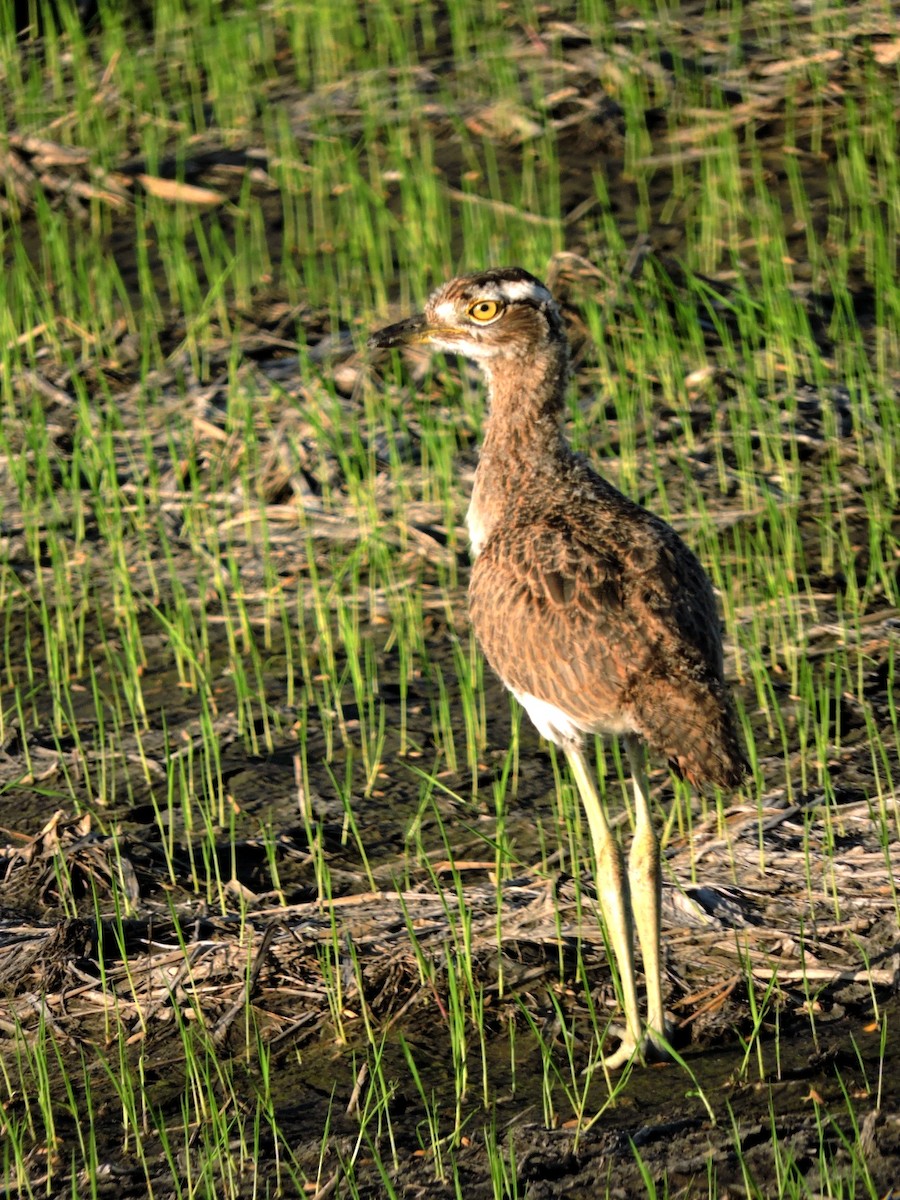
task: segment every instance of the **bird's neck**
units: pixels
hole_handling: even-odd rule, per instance
[[[565,388],[568,377],[567,354],[561,354],[512,362],[507,359],[488,363],[484,369],[489,391],[489,408],[467,521],[473,553],[477,555],[497,523],[512,506],[520,507],[534,483],[545,493],[558,471],[560,461],[571,454],[561,428]]]
[[[530,462],[538,462],[543,454],[555,454],[563,442],[560,426],[569,371],[568,354],[565,345],[531,357],[490,359],[481,363],[488,387],[489,403],[481,460],[526,456]],[[491,471],[504,475],[502,462],[491,462]]]

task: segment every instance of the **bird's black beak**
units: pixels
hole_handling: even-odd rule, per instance
[[[386,350],[410,344],[424,343],[429,341],[433,332],[424,314],[417,314],[373,333],[367,340],[367,347],[371,350]]]

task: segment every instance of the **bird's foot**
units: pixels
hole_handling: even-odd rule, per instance
[[[608,1032],[620,1039],[618,1047],[600,1060],[599,1065],[606,1071],[618,1071],[630,1062],[645,1063],[667,1061],[671,1058],[668,1042],[671,1025],[667,1020],[665,1032],[662,1037],[645,1028],[638,1039],[621,1027],[611,1026]]]
[[[612,1071],[617,1071],[633,1060],[640,1061],[641,1057],[639,1045],[632,1036],[628,1035],[624,1031],[610,1030],[620,1036],[619,1045],[614,1051],[600,1059],[599,1064],[605,1072]]]

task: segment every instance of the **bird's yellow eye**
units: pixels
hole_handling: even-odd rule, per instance
[[[482,323],[490,322],[500,315],[503,307],[499,301],[488,299],[483,299],[475,302],[469,306],[467,311],[469,316],[476,321]]]

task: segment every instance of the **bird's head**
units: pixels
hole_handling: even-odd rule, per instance
[[[429,299],[423,312],[374,333],[368,340],[369,349],[388,349],[410,344],[428,344],[445,351],[461,354],[477,361],[489,374],[500,359],[525,361],[567,353],[567,340],[560,312],[551,294],[539,280],[521,268],[514,267],[491,270],[455,278],[436,290]]]

